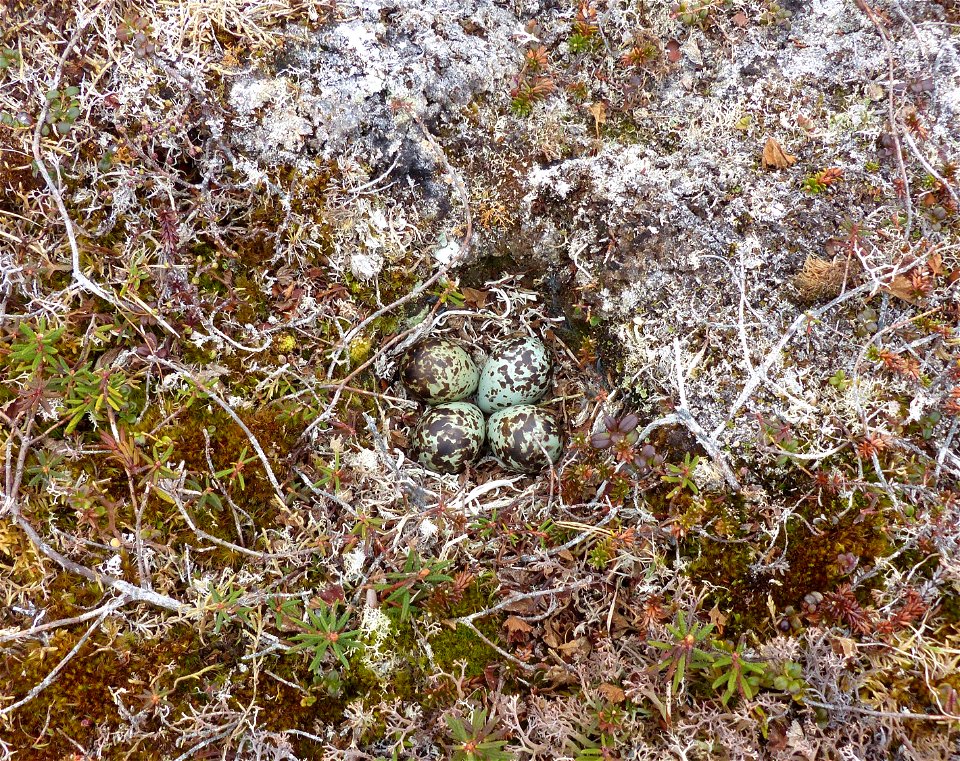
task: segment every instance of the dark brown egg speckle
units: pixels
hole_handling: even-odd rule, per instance
[[[474,405],[461,401],[437,406],[426,411],[414,432],[413,445],[417,460],[426,467],[439,473],[456,473],[461,471],[467,463],[476,458],[484,442],[484,420],[482,412]]]
[[[407,355],[403,369],[403,381],[408,390],[419,399],[430,404],[439,404],[461,400],[470,395],[476,390],[479,377],[479,370],[470,355],[458,344],[444,339],[430,338],[413,347]]]

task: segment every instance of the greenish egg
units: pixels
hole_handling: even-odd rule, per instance
[[[473,403],[453,402],[432,407],[424,413],[414,432],[412,443],[417,460],[427,468],[440,473],[458,473],[479,454],[484,442],[484,415]]]
[[[562,450],[562,441],[557,420],[550,412],[532,405],[520,405],[495,412],[487,422],[487,439],[493,455],[502,466],[511,470],[523,472],[535,472],[559,460]]]
[[[551,363],[548,351],[540,340],[528,337],[510,340],[495,347],[480,374],[477,392],[477,405],[487,414],[518,405],[529,404],[540,400],[548,388],[550,377]]]
[[[417,398],[432,405],[447,403],[464,399],[476,391],[479,378],[479,370],[468,352],[455,342],[440,338],[430,338],[415,346],[408,352],[402,371],[404,385]]]

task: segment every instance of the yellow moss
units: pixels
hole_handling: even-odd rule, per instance
[[[368,359],[372,351],[373,343],[370,337],[366,336],[361,336],[351,341],[349,349],[349,354],[352,367],[356,367]]]
[[[297,345],[296,337],[292,334],[288,333],[282,333],[277,339],[274,345],[278,352],[286,354],[293,350]]]

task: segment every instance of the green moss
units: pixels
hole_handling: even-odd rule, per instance
[[[210,435],[210,458],[216,470],[229,468],[246,448],[246,459],[254,456],[248,437],[238,425],[216,405],[203,399],[189,400],[170,401],[173,407],[156,403],[137,427],[137,431],[152,431],[161,421],[167,421],[155,434],[158,440],[168,439],[173,448],[166,464],[172,466],[183,461],[189,477],[203,486],[209,476],[204,428]],[[127,501],[115,501],[114,497],[128,492],[127,475],[118,463],[98,453],[69,464],[75,477],[84,474],[86,482],[95,484],[97,491],[89,496],[89,502],[96,507],[108,499],[115,502],[116,522],[119,528],[135,526],[134,506]],[[278,479],[284,477],[287,461],[303,428],[274,408],[261,407],[253,411],[240,411],[240,416],[258,439]],[[222,478],[236,504],[253,518],[259,531],[278,525],[279,510],[273,489],[258,458],[244,466],[245,489]],[[142,519],[143,528],[155,531],[155,540],[173,544],[197,542],[195,535],[189,530],[175,506],[155,493],[145,503]],[[237,542],[235,522],[229,505],[225,501],[218,507],[209,501],[203,509],[191,508],[192,517],[210,534],[231,542]],[[81,506],[76,497],[69,506],[57,511],[62,529],[77,529],[77,511]],[[152,456],[152,440],[143,440],[134,431],[133,435],[144,458]],[[230,552],[217,550],[209,556],[225,561],[236,560]],[[104,510],[99,508],[101,532],[107,527]],[[38,507],[45,503],[34,500],[31,504]],[[163,450],[162,440],[157,449]],[[171,416],[174,409],[180,414]]]
[[[286,354],[294,350],[297,346],[297,339],[295,335],[291,333],[280,333],[277,337],[274,343],[274,347],[278,352]]]
[[[459,673],[458,663],[466,662],[465,675],[469,677],[480,676],[489,663],[500,662],[501,656],[467,627],[460,625],[454,630],[445,630],[429,640],[436,665],[447,673]],[[496,641],[495,625],[477,625],[491,641]]]
[[[269,659],[262,665],[261,673],[255,688],[249,673],[234,672],[231,678],[230,693],[239,709],[255,703],[258,710],[258,724],[267,731],[281,732],[294,729],[313,733],[317,727],[326,724],[336,725],[343,721],[345,708],[352,697],[345,688],[335,695],[319,681],[314,682],[303,665],[301,656]],[[317,745],[311,740],[290,735],[290,740],[298,757],[304,759],[317,757]]]
[[[642,130],[631,117],[613,114],[607,121],[603,128],[602,132],[604,139],[614,140],[625,146],[634,145],[648,140],[652,137],[647,130]]]
[[[960,633],[960,601],[960,595],[948,588],[943,591],[939,600],[939,612],[945,623],[949,625]],[[957,688],[960,689],[960,684]]]
[[[373,348],[373,342],[371,338],[367,336],[361,336],[351,342],[349,348],[349,356],[352,369],[356,368],[368,359]]]
[[[445,625],[441,632],[430,638],[429,642],[435,665],[448,673],[458,673],[457,663],[463,660],[466,664],[466,676],[480,676],[488,664],[502,661],[502,657],[471,630],[461,624],[455,628]],[[490,579],[480,578],[470,586],[459,601],[450,606],[444,615],[449,619],[466,616],[494,605],[495,586]],[[491,642],[498,643],[502,616],[492,615],[475,620],[474,624]]]
[[[517,268],[515,257],[509,252],[502,253],[478,258],[469,262],[461,269],[459,279],[463,287],[482,288],[486,282],[500,278],[504,272],[514,272]]]

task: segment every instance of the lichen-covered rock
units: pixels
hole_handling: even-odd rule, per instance
[[[562,451],[562,440],[559,426],[554,416],[544,409],[531,405],[521,405],[495,412],[487,421],[487,436],[491,451],[500,464],[507,469],[524,472],[535,472],[558,460]]]
[[[549,384],[551,365],[550,357],[544,344],[536,338],[519,338],[504,343],[495,348],[481,371],[477,392],[477,405],[487,414],[510,407],[538,401],[545,393]]]
[[[409,112],[426,119],[457,115],[477,94],[498,92],[516,67],[519,58],[513,36],[522,32],[522,24],[513,13],[490,0],[400,2],[373,0],[355,5],[345,17],[331,21],[287,49],[271,77],[255,65],[235,78],[228,97],[239,118],[233,138],[269,160],[303,162],[305,153],[328,159],[360,158],[378,173],[392,166],[400,177],[414,170],[428,177],[435,160],[429,148],[422,145]]]
[[[475,392],[478,386],[479,370],[470,355],[460,345],[444,339],[427,339],[413,348],[408,354],[403,370],[403,381],[408,390],[419,399],[430,404],[440,404],[457,401],[466,398]]]
[[[455,402],[434,407],[426,412],[415,429],[413,437],[413,449],[418,462],[430,469],[442,473],[458,473],[479,454],[484,442],[484,416],[473,403]]]

